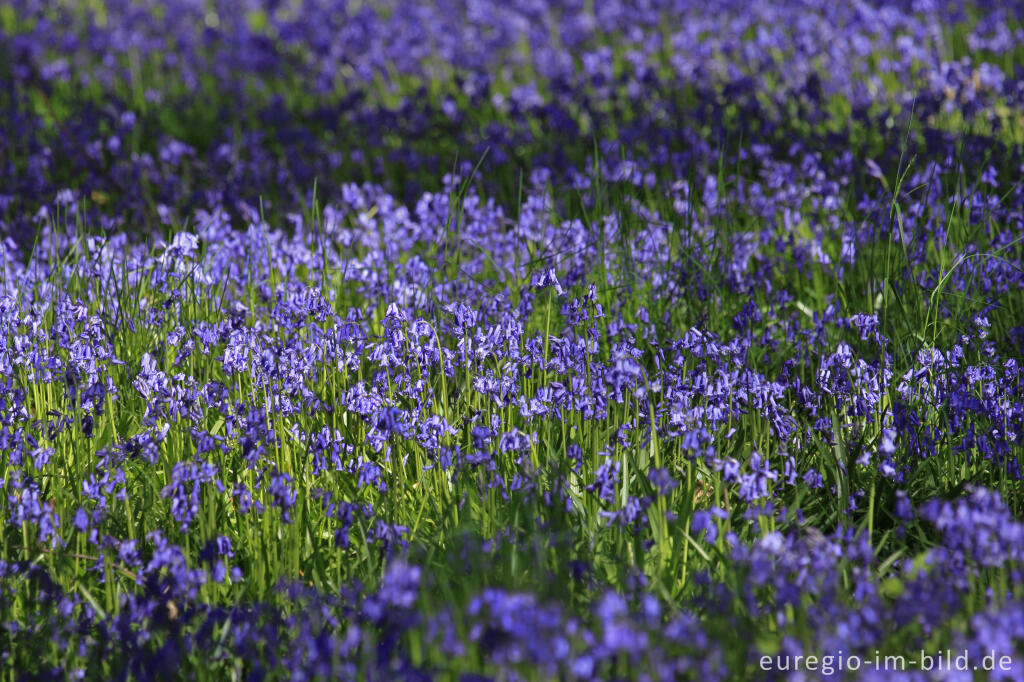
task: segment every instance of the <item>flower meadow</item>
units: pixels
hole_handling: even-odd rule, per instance
[[[3,0],[0,20],[0,679],[738,680],[761,679],[1024,679],[1024,186],[1024,11],[1016,3],[921,0],[894,2],[627,0],[450,0],[421,4],[381,0]]]

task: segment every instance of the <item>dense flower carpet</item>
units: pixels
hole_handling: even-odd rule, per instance
[[[1015,3],[920,0],[895,2],[628,0],[440,0],[4,0],[0,11],[0,679],[739,680],[762,679],[1024,679],[1024,485],[1024,9]]]

